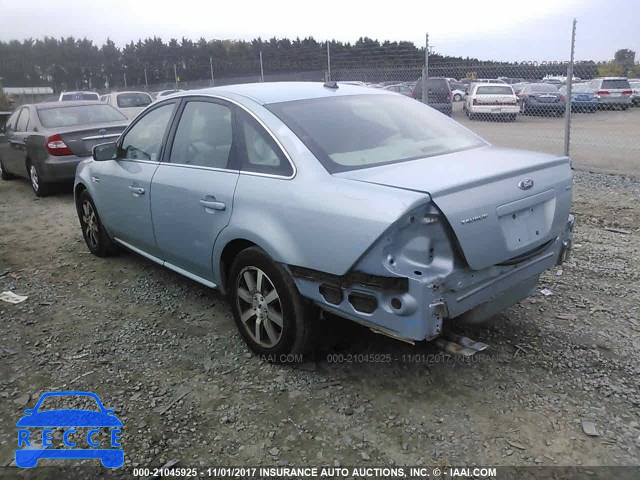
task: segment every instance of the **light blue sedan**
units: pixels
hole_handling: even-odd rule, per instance
[[[231,86],[184,92],[152,104],[133,121],[117,142],[94,147],[93,157],[78,165],[74,191],[82,232],[92,254],[106,257],[119,245],[227,295],[239,332],[252,350],[278,361],[305,353],[311,339],[311,326],[322,328],[321,312],[329,312],[395,338],[411,342],[440,338],[445,323],[482,321],[532,294],[541,273],[568,258],[572,235],[572,171],[567,157],[494,147],[454,121],[415,100],[385,90],[333,83],[262,83]]]

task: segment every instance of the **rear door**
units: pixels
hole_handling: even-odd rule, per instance
[[[214,243],[219,233],[229,222],[231,217],[235,190],[239,175],[238,151],[235,130],[235,114],[234,107],[224,102],[208,98],[193,98],[184,103],[177,126],[173,129],[171,145],[153,178],[151,207],[155,235],[160,253],[166,266],[213,287],[212,251]]]
[[[117,160],[94,162],[91,180],[97,184],[93,189],[97,207],[103,221],[111,235],[130,246],[157,257],[157,248],[152,225],[150,196],[151,192],[151,180],[158,167],[168,133],[170,123],[178,102],[174,101],[160,105],[141,116],[122,137],[119,143]]]

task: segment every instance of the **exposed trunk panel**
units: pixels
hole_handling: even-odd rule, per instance
[[[570,212],[572,197],[572,175],[568,157],[559,158],[544,154],[491,147],[380,167],[344,172],[337,175],[352,179],[430,193],[433,202],[447,218],[470,267],[477,270],[505,262],[533,250],[559,235],[563,230]]]

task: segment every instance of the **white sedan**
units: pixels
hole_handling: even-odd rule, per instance
[[[104,102],[109,104],[118,110],[130,119],[133,119],[149,105],[151,104],[153,100],[149,94],[145,92],[135,91],[127,91],[125,92],[117,92],[111,93],[99,98]]]
[[[479,115],[492,117],[497,116],[503,117],[509,121],[515,121],[518,111],[519,113],[518,99],[510,85],[497,83],[476,83],[469,86],[469,90],[462,107],[469,119],[474,119]]]

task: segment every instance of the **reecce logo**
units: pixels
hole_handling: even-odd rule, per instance
[[[15,462],[18,467],[31,468],[36,466],[40,458],[59,459],[90,459],[99,458],[103,466],[109,468],[118,468],[124,464],[124,453],[121,447],[121,428],[123,424],[114,414],[114,410],[105,408],[96,393],[77,391],[58,391],[45,393],[41,396],[34,408],[25,410],[26,415],[17,422],[18,432],[18,447],[15,452]],[[88,396],[84,400],[95,400],[98,409],[60,409],[46,410],[42,409],[43,402],[54,397],[72,397],[76,399]],[[53,428],[63,428],[64,432],[62,437],[64,448],[53,448]],[[32,432],[26,428],[42,429],[41,446],[30,440]],[[109,429],[109,448],[103,448],[104,439],[100,440],[101,428]],[[76,429],[88,429],[85,435],[80,435]],[[88,448],[81,448],[85,442]],[[81,447],[76,447],[80,443]]]

